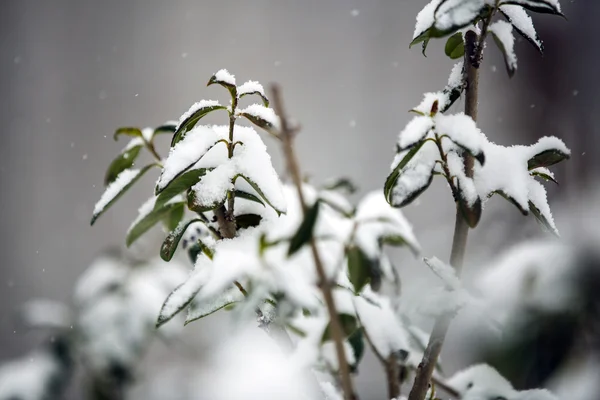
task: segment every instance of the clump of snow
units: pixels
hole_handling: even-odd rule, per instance
[[[54,381],[60,372],[60,366],[48,351],[39,351],[29,355],[25,358],[6,363],[0,367],[0,398],[5,399],[36,400],[41,400],[46,399]]]
[[[181,124],[199,110],[202,109],[221,106],[219,102],[214,100],[202,100],[197,102],[191,106],[185,113],[181,115],[177,124],[177,130],[180,128]]]
[[[221,69],[214,74],[214,77],[217,82],[223,82],[229,85],[235,86],[236,85],[235,76],[229,73],[227,69]]]
[[[433,0],[425,6],[418,14],[416,18],[416,23],[413,35],[413,40],[430,28],[434,24],[435,20],[434,16],[436,8],[443,0]]]
[[[439,6],[435,12],[435,27],[442,31],[446,31],[452,28],[465,26],[475,19],[479,14],[481,10],[486,3],[492,3],[491,0],[447,0]]]
[[[241,85],[237,88],[237,91],[238,97],[243,97],[241,96],[249,94],[253,93],[257,93],[264,97],[265,95],[264,89],[263,87],[259,82],[250,80]]]
[[[117,177],[106,189],[99,200],[94,206],[93,215],[94,217],[99,215],[132,181],[138,177],[141,172],[141,169],[126,169],[120,173]]]
[[[449,107],[451,93],[456,90],[460,90],[464,83],[463,75],[464,61],[456,63],[450,73],[446,87],[442,91],[425,93],[423,100],[418,106],[413,109],[415,111],[422,114],[429,115],[435,101],[437,101],[439,111],[444,110]]]
[[[500,42],[509,71],[514,71],[517,67],[517,59],[514,47],[515,45],[515,39],[513,33],[513,27],[510,23],[500,20],[493,23],[488,27],[490,31],[497,39]]]
[[[431,182],[433,172],[436,165],[436,161],[439,157],[439,153],[435,143],[427,141],[419,150],[409,162],[403,168],[392,190],[390,199],[393,206],[403,204],[410,199],[411,196],[423,189]],[[411,150],[408,150],[398,153],[392,165],[392,170],[396,167],[408,153]]]
[[[409,122],[400,134],[398,142],[400,149],[406,149],[417,143],[421,140],[428,134],[429,130],[433,128],[434,124],[433,120],[428,116],[416,116]]]
[[[473,154],[478,154],[482,152],[483,135],[472,118],[462,113],[451,115],[446,115],[439,113],[434,117],[436,131],[439,136],[446,135],[455,143],[467,149]]]
[[[451,151],[447,153],[447,166],[450,174],[456,178],[458,183],[458,187],[460,191],[460,196],[465,200],[467,205],[471,207],[476,203],[479,198],[474,182],[472,178],[467,177],[464,164],[464,159],[455,152]]]
[[[510,382],[502,376],[492,367],[486,364],[477,364],[458,372],[445,382],[460,393],[462,399],[471,392],[476,392],[481,395],[485,393],[488,396],[480,398],[495,398],[495,396],[502,397],[509,399],[514,395],[514,390]]]
[[[279,129],[280,123],[280,119],[275,113],[273,109],[264,106],[259,104],[252,104],[246,108],[239,111],[238,114],[243,115],[245,114],[253,117],[261,119],[272,125],[275,129]]]

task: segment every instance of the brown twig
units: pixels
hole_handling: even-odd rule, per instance
[[[402,365],[399,364],[396,354],[392,353],[386,358],[378,351],[363,325],[362,329],[364,337],[373,353],[382,365],[385,371],[388,388],[388,399],[395,399],[400,398],[401,392],[401,385],[402,383],[400,379]]]
[[[421,362],[417,368],[414,384],[407,400],[423,400],[425,397],[448,330],[454,315],[450,314],[443,314],[436,319],[429,341]],[[484,24],[480,39],[476,33],[470,30],[465,35],[465,114],[476,120],[477,116],[479,72],[483,43],[493,12]],[[457,204],[455,225],[450,263],[455,269],[458,276],[461,271],[466,249],[469,227]],[[466,176],[473,177],[474,158],[466,151],[464,157]]]
[[[316,243],[315,239],[311,237],[310,242],[310,246],[318,276],[319,282],[330,318],[331,332],[335,347],[338,361],[341,384],[345,400],[357,400],[353,385],[352,379],[343,344],[344,337],[342,327],[337,312],[333,295],[332,285],[326,274]],[[271,91],[274,109],[280,120],[280,137],[287,166],[287,170],[296,188],[302,209],[303,213],[306,213],[307,208],[302,189],[302,177],[293,144],[294,137],[297,130],[292,128],[287,121],[279,88],[277,85],[272,85]]]

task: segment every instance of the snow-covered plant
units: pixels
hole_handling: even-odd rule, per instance
[[[476,125],[478,72],[489,32],[505,55],[510,76],[517,69],[512,28],[543,49],[526,10],[561,15],[558,0],[433,0],[418,15],[413,44],[423,42],[423,51],[430,39],[449,36],[445,51],[452,59],[463,58],[453,69],[446,87],[438,93],[429,93],[413,111],[417,115],[400,134],[392,170],[383,189],[368,194],[353,207],[344,194],[350,186],[346,179],[321,187],[305,182],[293,146],[298,129],[287,120],[277,86],[272,89],[273,110],[261,84],[251,81],[238,86],[233,75],[221,69],[207,82],[225,87],[231,99],[227,106],[211,99],[197,102],[175,122],[155,129],[121,128],[114,136],[132,136],[131,141],[110,166],[106,178],[107,188],[94,210],[92,223],[145,173],[154,167],[161,169],[154,191],[127,232],[126,243],[130,245],[162,220],[167,232],[159,254],[169,262],[180,248],[185,249],[194,266],[191,272],[165,299],[155,324],[158,328],[185,311],[186,324],[225,308],[234,310],[238,322],[253,320],[287,350],[291,370],[312,370],[327,398],[358,399],[351,374],[357,370],[366,344],[370,347],[386,371],[389,398],[400,398],[400,387],[414,371],[416,378],[408,400],[434,398],[438,387],[457,397],[477,399],[487,392],[501,399],[505,391],[453,387],[441,379],[438,359],[447,329],[455,313],[473,300],[459,279],[469,229],[478,225],[485,202],[496,193],[514,203],[525,215],[530,212],[550,230],[557,233],[544,188],[536,179],[555,180],[548,167],[568,158],[570,151],[558,138],[546,137],[531,146],[502,147],[489,141]],[[408,205],[429,187],[435,174],[445,178],[457,206],[455,237],[449,265],[434,257],[423,259],[444,285],[440,292],[428,291],[422,309],[437,318],[431,336],[418,329],[400,306],[399,275],[384,249],[385,245],[404,246],[418,256],[421,249],[407,221],[397,208]],[[282,145],[289,183],[281,184],[265,146],[254,126],[261,127]],[[164,132],[173,134],[168,156],[163,159],[155,148],[154,137]],[[219,110],[227,120],[227,125],[202,125],[200,119]],[[152,163],[139,169],[134,163],[143,147],[155,158]],[[451,106],[465,92],[465,113],[447,114]],[[240,105],[246,95],[260,99],[262,104]],[[305,388],[308,399],[316,396],[311,388]],[[505,389],[511,396],[519,394],[509,385]],[[494,20],[501,13],[508,21]]]
[[[162,261],[142,262],[128,261],[106,254],[95,260],[79,279],[75,286],[72,307],[49,300],[32,300],[25,304],[22,314],[24,324],[29,328],[42,329],[49,332],[49,336],[41,347],[19,360],[7,363],[0,368],[0,399],[44,400],[61,399],[75,370],[81,368],[86,381],[87,391],[85,399],[122,399],[126,397],[127,389],[138,376],[140,363],[156,334],[154,326],[156,316],[166,295],[185,277],[185,270],[179,265],[167,265]],[[163,337],[171,337],[180,331],[179,326],[172,324],[160,332]]]
[[[463,58],[453,69],[447,85],[442,91],[426,94],[422,102],[411,111],[417,114],[400,133],[397,145],[397,153],[385,184],[385,196],[390,205],[400,207],[408,205],[427,189],[437,174],[446,180],[457,206],[456,222],[450,263],[458,276],[463,262],[469,228],[475,228],[480,220],[484,204],[496,193],[515,204],[525,216],[530,212],[551,232],[558,234],[547,200],[545,188],[537,179],[554,181],[553,174],[546,168],[569,158],[570,151],[559,138],[543,137],[534,145],[506,147],[490,142],[477,126],[478,87],[479,71],[487,38],[490,33],[504,56],[509,77],[513,75],[517,67],[514,31],[526,38],[542,52],[543,47],[527,11],[539,12],[562,15],[559,0],[433,0],[419,13],[411,45],[422,43],[423,53],[431,39],[448,37],[444,51],[452,59]],[[426,395],[453,313],[448,311],[437,318],[423,359],[418,369],[408,400],[422,400]],[[448,114],[449,108],[465,92],[465,113]],[[428,263],[432,268],[441,263]],[[488,398],[481,394],[477,398]]]

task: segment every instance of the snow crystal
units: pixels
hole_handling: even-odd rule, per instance
[[[264,106],[259,104],[252,104],[246,108],[238,111],[238,115],[245,114],[264,120],[274,127],[275,129],[279,129],[280,122],[279,118],[275,113],[273,109]]]
[[[93,212],[93,215],[96,216],[103,212],[107,205],[113,201],[124,189],[128,185],[140,174],[141,170],[139,169],[126,169],[120,173],[117,177],[106,189],[99,200],[95,205]]]
[[[264,88],[263,87],[259,82],[250,80],[241,85],[237,88],[237,93],[239,98],[240,97],[247,94],[254,93],[258,93],[262,96],[265,96]]]
[[[219,102],[214,100],[202,100],[197,102],[190,107],[185,113],[180,116],[177,126],[177,130],[180,128],[181,124],[193,114],[197,111],[204,108],[221,106]]]
[[[443,0],[433,0],[423,8],[418,14],[416,18],[416,23],[413,35],[413,40],[430,28],[434,24],[435,20],[434,14],[437,7]]]
[[[500,6],[500,10],[506,15],[510,22],[516,29],[522,33],[537,46],[539,50],[542,50],[543,45],[540,39],[539,39],[531,18],[521,6],[517,5],[510,5],[509,4]]]
[[[215,73],[214,76],[216,80],[216,81],[223,82],[227,84],[235,86],[236,85],[235,76],[229,73],[227,69],[222,69]]]
[[[515,39],[513,33],[513,26],[509,23],[505,21],[499,20],[490,25],[489,29],[502,44],[503,50],[507,65],[510,71],[516,70],[517,66],[517,59],[514,47],[515,45]]]
[[[399,142],[398,142],[400,149],[406,149],[417,143],[421,140],[425,138],[428,133],[430,129],[432,129],[434,124],[432,119],[428,116],[416,116],[409,122],[399,136]]]
[[[227,139],[227,134],[221,130],[216,130],[207,126],[200,125],[195,127],[187,133],[185,137],[172,148],[166,160],[162,171],[157,183],[157,189],[162,190],[178,175],[188,169],[202,158],[203,155],[220,140]]]

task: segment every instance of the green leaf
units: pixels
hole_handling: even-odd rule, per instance
[[[322,189],[326,190],[335,191],[340,191],[344,192],[349,195],[355,193],[358,189],[354,182],[348,178],[343,177],[337,179],[330,183],[323,185]]]
[[[150,164],[139,170],[138,174],[133,177],[129,182],[129,183],[124,186],[108,201],[104,207],[93,214],[90,224],[93,225],[98,218],[106,211],[130,188],[150,169],[155,166],[158,166],[155,164]]]
[[[240,177],[247,181],[256,192],[269,206],[275,210],[278,215],[280,215],[286,211],[279,209],[275,207],[272,203],[266,196],[260,187],[253,180],[242,174],[240,174],[235,176],[233,180],[235,182]]]
[[[463,192],[460,186],[460,179],[459,181],[457,191],[457,200],[459,208],[462,214],[470,228],[475,228],[478,224],[481,218],[482,212],[482,203],[480,198],[478,196],[473,205],[469,205],[463,194]]]
[[[185,324],[186,325],[192,322],[205,317],[225,308],[244,300],[244,296],[237,287],[232,287],[217,295],[213,298],[206,299],[199,301],[194,299],[190,304]]]
[[[362,329],[357,329],[348,337],[348,341],[353,350],[355,362],[352,366],[352,372],[357,372],[357,367],[361,360],[364,354],[365,345],[363,336],[364,336]]]
[[[143,139],[143,135],[141,130],[139,128],[135,127],[121,127],[116,130],[113,136],[113,140],[118,140],[119,135],[120,136],[125,136],[134,137],[132,138],[138,137]]]
[[[250,227],[255,227],[259,225],[262,219],[262,216],[255,214],[242,214],[235,217],[236,226],[238,230],[242,229],[246,229]]]
[[[183,203],[178,207],[174,208],[167,216],[164,221],[166,227],[168,231],[174,230],[179,224],[182,220],[185,212],[185,206]]]
[[[450,58],[454,60],[460,58],[464,57],[465,49],[463,37],[461,32],[457,32],[457,33],[449,37],[446,43],[445,48],[445,54]]]
[[[126,245],[128,247],[157,223],[167,217],[175,209],[185,203],[179,202],[172,202],[155,207],[152,211],[140,219],[135,221],[128,231],[126,238]]]
[[[358,294],[371,280],[372,261],[367,256],[358,246],[352,246],[347,250],[348,273],[349,279],[354,288],[354,292]]]
[[[357,330],[358,326],[358,322],[355,316],[348,314],[341,313],[343,314],[337,314],[343,331],[344,337],[349,337],[353,332]],[[321,338],[321,344],[329,340],[332,340],[331,329],[331,321],[326,327]]]
[[[156,202],[157,205],[162,205],[177,195],[189,189],[201,180],[201,177],[205,175],[211,169],[202,168],[196,169],[189,170],[178,176],[170,182],[163,190],[159,192]]]
[[[518,208],[521,213],[525,216],[527,216],[529,212],[528,211],[528,210],[524,208],[513,198],[504,192],[505,191],[498,190],[491,194],[498,194],[510,202]]]
[[[175,146],[175,145],[185,137],[185,134],[195,127],[199,120],[211,112],[217,110],[226,110],[227,107],[220,105],[212,105],[210,106],[201,107],[192,113],[192,114],[179,124],[173,136],[171,143],[171,147]]]
[[[298,229],[292,238],[287,253],[288,257],[292,256],[306,244],[310,242],[314,232],[314,228],[318,219],[320,205],[320,201],[316,201],[309,209],[307,209],[303,220]]]
[[[196,243],[195,243],[188,248],[188,255],[193,265],[195,265],[198,257],[202,254],[205,254],[209,259],[213,259],[214,254],[213,250],[209,247],[200,239],[196,239]]]
[[[564,15],[556,6],[553,1],[545,0],[504,0],[500,2],[500,6],[505,5],[511,4],[515,5],[519,5],[528,10],[539,13],[546,13],[550,14],[557,15],[564,17]]]
[[[139,154],[142,147],[143,147],[143,143],[139,142],[141,143],[127,148],[114,159],[109,166],[105,175],[104,184],[108,185],[114,181],[120,173],[127,169],[130,169],[134,164]]]
[[[155,128],[153,133],[153,137],[157,135],[158,134],[172,134],[176,133],[177,123],[172,123],[168,122]]]
[[[189,279],[183,283],[173,290],[173,291],[167,298],[161,308],[156,324],[156,328],[159,328],[178,314],[192,302],[201,288],[193,279]]]
[[[160,254],[161,258],[165,261],[170,261],[175,253],[179,243],[181,239],[190,225],[197,222],[202,222],[202,219],[192,219],[192,220],[180,222],[178,226],[168,234],[163,243],[161,247]]]
[[[240,198],[255,202],[265,206],[264,202],[258,197],[253,194],[240,190],[235,189],[234,193],[236,198]]]
[[[531,170],[542,167],[548,167],[570,158],[569,154],[567,154],[558,149],[550,149],[537,154],[528,161],[528,170]]]
[[[501,9],[499,10],[508,22],[510,22],[515,30],[524,38],[528,41],[543,55],[544,51],[544,46],[542,42],[537,33],[534,30],[535,36],[533,37],[528,34],[524,32],[520,27],[520,21],[513,21],[510,16]],[[525,11],[521,9],[522,12],[525,13]]]

